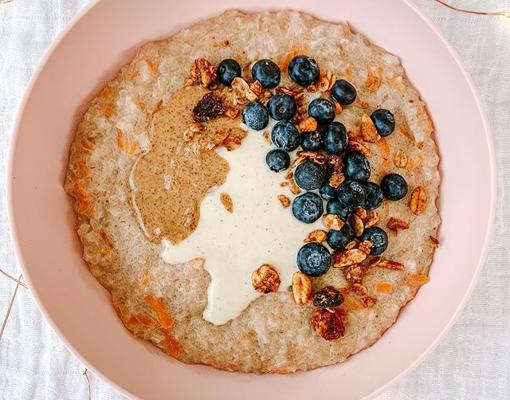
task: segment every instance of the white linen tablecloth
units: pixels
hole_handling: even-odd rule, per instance
[[[481,93],[493,131],[497,156],[499,195],[495,234],[486,265],[476,289],[461,317],[437,349],[413,372],[378,398],[380,399],[486,399],[497,400],[510,399],[510,231],[507,227],[510,222],[510,202],[506,197],[510,182],[510,18],[475,16],[451,11],[431,0],[415,0],[419,8],[430,17],[458,51]],[[17,277],[20,272],[11,242],[6,211],[5,178],[8,148],[16,112],[28,82],[43,53],[75,14],[87,4],[89,0],[17,0],[4,4],[0,1],[0,189],[0,268]],[[83,374],[85,366],[68,351],[41,315],[28,289],[20,287],[3,337],[0,342],[0,400],[45,399],[86,400],[88,396],[87,382]],[[92,399],[126,399],[120,393],[89,372]],[[457,5],[477,9],[510,10],[510,0],[448,0]],[[0,322],[3,317],[15,284],[0,274]]]

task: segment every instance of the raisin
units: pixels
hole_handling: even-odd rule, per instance
[[[226,112],[227,108],[223,103],[221,98],[212,92],[210,92],[205,94],[202,98],[196,105],[193,110],[193,114],[195,122],[205,122],[215,118],[222,115]]]
[[[338,290],[331,286],[328,286],[323,289],[315,293],[313,297],[313,304],[317,307],[336,307],[342,304],[344,300],[343,296]]]

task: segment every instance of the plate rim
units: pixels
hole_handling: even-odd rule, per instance
[[[484,236],[483,244],[475,269],[468,287],[455,311],[450,317],[448,322],[435,338],[414,361],[384,384],[363,398],[368,400],[376,397],[407,375],[420,364],[439,344],[457,321],[463,311],[477,284],[486,259],[488,254],[490,241],[494,234],[497,199],[497,171],[493,135],[479,92],[458,53],[443,35],[439,28],[410,0],[398,0],[408,7],[422,20],[441,42],[461,72],[463,77],[467,84],[475,102],[481,121],[487,146],[490,177],[490,208],[487,229]],[[71,344],[57,326],[51,315],[42,302],[38,292],[34,288],[30,276],[26,267],[18,238],[18,230],[14,217],[13,190],[14,182],[13,175],[14,159],[19,137],[20,127],[28,101],[39,77],[54,53],[63,40],[88,13],[104,0],[92,0],[89,4],[85,5],[68,23],[66,27],[60,32],[45,52],[33,74],[26,88],[18,108],[10,137],[6,173],[6,190],[8,218],[11,238],[16,257],[23,274],[23,278],[27,283],[39,309],[53,330],[71,353],[83,364],[96,375],[120,392],[130,398],[140,398],[128,391],[94,367],[80,351]]]

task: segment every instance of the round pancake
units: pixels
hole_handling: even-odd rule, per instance
[[[438,169],[439,157],[433,134],[433,126],[418,92],[407,79],[400,60],[353,31],[347,23],[328,23],[298,12],[287,11],[247,14],[232,10],[185,29],[166,40],[144,44],[130,64],[124,67],[93,101],[79,124],[71,147],[65,189],[74,199],[78,233],[83,245],[83,257],[92,273],[111,294],[114,307],[126,327],[136,336],[149,341],[167,353],[185,362],[211,365],[224,370],[262,373],[307,370],[339,362],[376,342],[397,319],[402,308],[415,296],[420,285],[424,283],[433,257],[440,222],[437,205],[440,177]],[[381,107],[394,111],[397,123],[395,132],[380,142],[365,144],[371,154],[372,180],[378,182],[388,172],[397,172],[406,177],[410,190],[406,198],[397,202],[385,202],[379,210],[382,219],[378,225],[386,229],[391,239],[383,258],[404,264],[404,271],[378,267],[370,267],[362,282],[368,291],[367,297],[347,290],[343,307],[347,313],[344,338],[328,341],[317,335],[309,321],[315,308],[311,305],[297,306],[288,291],[262,295],[236,318],[221,326],[216,326],[202,318],[210,277],[199,261],[176,265],[165,264],[160,257],[161,246],[148,241],[139,224],[133,208],[130,178],[133,167],[142,154],[150,150],[152,114],[167,105],[172,95],[181,88],[195,59],[204,58],[217,65],[223,58],[234,58],[244,65],[262,58],[272,59],[284,67],[295,54],[307,54],[316,59],[322,70],[351,81],[358,90],[358,101],[340,114],[338,119],[352,132],[359,131],[361,116]],[[317,291],[326,285],[349,286],[340,268],[331,268],[327,274],[312,281]],[[420,215],[414,214],[409,207],[411,192],[417,187],[423,188],[427,196],[426,208]],[[385,227],[390,217],[408,222],[411,227],[393,232]],[[399,158],[403,153],[408,160],[404,168],[397,168]]]

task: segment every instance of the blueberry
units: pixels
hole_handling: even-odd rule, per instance
[[[272,142],[279,148],[286,151],[291,151],[296,149],[300,144],[301,137],[299,131],[293,123],[283,120],[279,122],[272,128],[271,137]]]
[[[321,134],[317,131],[313,131],[311,132],[304,132],[302,135],[302,141],[301,146],[304,150],[315,151],[319,150],[322,147],[323,143],[323,139]]]
[[[321,198],[316,194],[312,192],[308,192],[294,198],[292,205],[292,211],[295,218],[305,223],[313,223],[321,217],[323,213],[323,203]]]
[[[365,201],[362,203],[362,207],[368,210],[373,210],[377,208],[382,204],[383,200],[383,193],[379,185],[375,183],[371,182],[366,182],[364,185],[366,193]]]
[[[226,59],[221,61],[217,69],[218,73],[218,79],[223,85],[230,86],[234,78],[241,76],[241,67],[237,61],[233,59]]]
[[[326,175],[324,168],[318,164],[312,161],[305,161],[297,166],[294,173],[294,178],[296,183],[301,189],[308,190],[314,190],[320,188],[324,182]]]
[[[355,207],[359,206],[363,203],[366,193],[365,189],[362,184],[356,181],[352,180],[347,180],[342,183],[338,189],[338,198],[341,203],[346,206],[351,207]]]
[[[297,265],[301,272],[307,275],[314,277],[322,275],[329,270],[331,263],[331,256],[327,248],[320,244],[316,243],[308,243],[299,250],[297,257]]]
[[[326,212],[329,214],[335,214],[339,216],[344,222],[348,221],[353,212],[353,208],[348,206],[346,206],[341,203],[337,200],[332,200],[327,202],[326,208]]]
[[[355,151],[347,153],[344,162],[344,175],[349,179],[361,181],[366,181],[370,177],[371,171],[370,165],[368,160],[362,153]]]
[[[326,99],[321,98],[317,98],[310,102],[308,109],[308,114],[316,119],[319,124],[325,124],[329,123],[333,121],[335,117],[335,109],[334,104],[330,101]]]
[[[337,197],[337,193],[336,189],[327,183],[325,183],[320,187],[319,192],[322,198],[327,201],[335,200]]]
[[[352,229],[349,224],[345,224],[340,230],[329,230],[327,237],[327,241],[329,245],[332,249],[339,250],[344,250],[346,245],[351,241],[353,237],[353,233]]]
[[[389,111],[385,109],[378,109],[371,114],[371,118],[376,128],[376,129],[380,136],[385,137],[389,135],[394,131],[395,127],[395,122],[394,115]]]
[[[352,104],[355,100],[357,96],[357,92],[355,88],[352,84],[347,81],[343,79],[338,79],[334,84],[331,89],[331,94],[334,99],[344,106]]]
[[[328,153],[333,154],[339,155],[347,149],[348,139],[347,131],[344,125],[340,123],[335,121],[335,122],[330,123],[324,133],[324,148]]]
[[[288,67],[289,75],[291,79],[300,85],[305,87],[310,85],[315,82],[318,78],[320,73],[319,68],[316,61],[309,57],[302,55],[298,55],[291,60]]]
[[[260,103],[256,101],[251,101],[243,110],[243,120],[246,125],[250,128],[256,130],[262,130],[267,126],[269,119],[268,111],[266,107]]]
[[[282,150],[278,149],[274,149],[267,153],[266,158],[266,163],[271,170],[275,172],[279,172],[285,170],[289,167],[290,163],[290,157],[288,153]]]
[[[269,99],[268,105],[269,113],[272,118],[276,120],[283,120],[281,119],[289,120],[293,117],[296,111],[297,106],[295,101],[293,97],[287,94],[276,94]]]
[[[388,237],[385,231],[378,227],[370,227],[365,230],[360,239],[362,241],[368,240],[372,242],[373,246],[370,253],[371,255],[376,256],[381,254],[385,251],[388,246]]]
[[[280,82],[281,77],[281,73],[279,68],[277,64],[272,61],[267,59],[257,61],[252,68],[252,78],[259,81],[263,88],[273,88],[277,87]]]
[[[401,175],[394,173],[390,173],[383,178],[381,182],[381,188],[384,195],[387,199],[392,200],[399,200],[406,196],[408,190],[408,186],[405,180]]]

